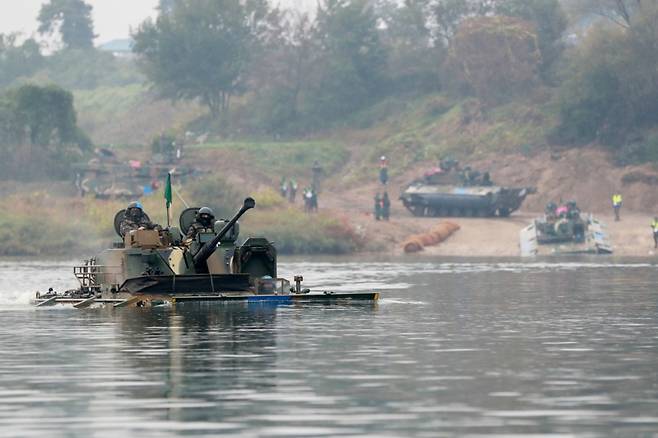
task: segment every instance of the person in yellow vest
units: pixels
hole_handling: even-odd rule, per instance
[[[658,217],[654,217],[654,219],[651,224],[651,226],[653,233],[654,244],[654,248],[658,248]]]
[[[612,204],[615,216],[615,221],[620,221],[620,212],[622,205],[622,195],[617,193],[612,196]]]

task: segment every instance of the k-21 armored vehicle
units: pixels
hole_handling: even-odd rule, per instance
[[[416,216],[451,217],[491,217],[496,216],[507,217],[513,212],[520,208],[527,195],[535,192],[535,188],[512,188],[495,186],[487,173],[482,174],[467,167],[462,170],[455,164],[442,162],[440,167],[427,172],[423,178],[414,181],[402,190],[400,199],[408,210]]]
[[[520,231],[520,248],[522,256],[529,256],[559,254],[611,254],[613,250],[605,226],[590,214],[580,212],[575,202],[568,202],[565,206],[558,206],[552,202],[547,205],[545,215],[537,219],[530,225]]]
[[[119,229],[125,212],[121,211],[115,216],[115,229],[123,240],[73,270],[80,284],[79,288],[61,293],[51,292],[37,295],[34,303],[39,307],[60,304],[71,304],[78,309],[96,305],[107,305],[115,307],[135,306],[142,307],[158,304],[195,301],[292,303],[297,302],[346,302],[355,300],[374,301],[380,296],[375,292],[353,293],[313,292],[302,288],[303,277],[295,276],[293,288],[289,281],[277,277],[277,254],[274,245],[265,238],[249,238],[241,245],[237,244],[239,228],[238,220],[247,211],[255,206],[255,201],[248,197],[239,211],[230,221],[224,220],[215,222],[213,232],[199,232],[193,240],[184,240],[179,228],[131,230],[122,237]],[[181,229],[187,230],[194,220],[197,209],[187,209],[180,216]]]

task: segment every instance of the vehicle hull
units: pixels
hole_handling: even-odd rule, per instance
[[[584,238],[579,241],[564,239],[557,239],[553,241],[541,237],[538,231],[538,224],[546,221],[545,218],[537,218],[532,224],[520,231],[520,250],[521,256],[526,257],[546,255],[565,255],[588,254],[613,254],[613,249],[605,225],[591,215],[581,214],[583,220],[587,225],[584,235]]]
[[[177,275],[143,276],[127,279],[117,291],[85,290],[74,290],[59,294],[37,296],[33,303],[38,307],[45,307],[60,304],[71,305],[77,308],[83,308],[101,305],[113,307],[146,307],[167,302],[172,304],[186,302],[220,302],[224,303],[241,302],[253,303],[264,302],[287,304],[310,302],[321,302],[376,301],[380,297],[378,292],[341,293],[335,292],[312,292],[308,290],[288,291],[289,283],[282,279],[276,280],[269,292],[258,291],[260,287],[250,285],[248,275],[240,274],[219,275],[198,274],[194,275]]]
[[[523,188],[479,187],[481,186],[468,187],[420,184],[409,185],[402,193],[400,198],[406,208],[415,216],[446,217],[491,217],[498,216],[505,217],[518,210],[530,191]]]
[[[59,305],[68,305],[79,308],[103,306],[119,308],[124,307],[146,307],[164,303],[172,304],[190,302],[212,302],[229,304],[234,303],[268,303],[284,305],[302,303],[327,303],[372,302],[379,300],[379,292],[347,293],[323,292],[318,293],[277,295],[233,294],[190,294],[172,295],[138,294],[126,299],[118,298],[75,298],[67,297],[34,299],[33,304],[38,307],[45,307]]]

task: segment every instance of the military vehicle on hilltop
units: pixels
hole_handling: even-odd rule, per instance
[[[604,224],[590,214],[582,213],[575,202],[571,201],[561,206],[554,203],[549,203],[546,208],[545,215],[534,220],[532,224],[520,231],[520,248],[522,256],[530,256],[556,254],[611,254],[613,250]]]
[[[44,294],[37,293],[34,304],[39,307],[61,304],[70,304],[77,308],[103,305],[115,307],[143,307],[169,303],[210,301],[225,302],[270,302],[281,303],[306,302],[348,302],[353,300],[374,301],[380,296],[375,292],[350,293],[314,292],[302,288],[303,277],[295,276],[293,288],[289,281],[278,277],[277,266],[277,253],[273,244],[264,238],[250,238],[238,245],[239,229],[238,219],[248,210],[255,207],[255,200],[247,198],[238,213],[230,220],[215,221],[214,229],[197,233],[193,240],[185,239],[180,230],[187,230],[195,219],[197,208],[187,209],[180,215],[179,227],[145,229],[141,227],[121,234],[121,227],[125,214],[124,209],[115,216],[115,230],[121,240],[95,257],[74,268],[74,274],[80,283],[79,288],[60,293],[51,290]]]
[[[461,169],[458,162],[451,160],[443,160],[438,167],[426,172],[423,178],[414,181],[402,190],[400,199],[406,208],[416,216],[447,217],[491,217],[495,216],[506,217],[520,208],[527,195],[535,193],[536,189],[530,187],[522,188],[511,188],[498,186],[493,183],[488,172],[482,174],[467,167]]]

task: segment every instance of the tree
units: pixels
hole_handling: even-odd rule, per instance
[[[308,85],[312,81],[311,73],[317,53],[316,24],[307,13],[295,11],[280,11],[276,9],[269,13],[267,32],[260,37],[261,43],[257,56],[252,57],[253,62],[249,70],[249,88],[254,91],[255,96],[253,100],[255,111],[251,111],[258,129],[270,133],[289,133],[297,129],[297,124],[300,120],[300,103]]]
[[[651,0],[621,0],[573,0],[570,4],[571,9],[580,14],[596,14],[604,17],[619,26],[624,28],[628,28],[632,26],[635,19],[644,6],[651,6],[654,2]]]
[[[177,0],[159,0],[158,6],[157,8],[160,12],[161,13],[170,13],[173,11],[176,1]]]
[[[308,110],[314,113],[316,117],[334,119],[342,117],[359,109],[383,92],[382,88],[385,83],[387,52],[379,37],[377,18],[366,0],[327,0],[318,10],[316,37],[319,51],[313,75],[319,80],[311,85]]]
[[[67,49],[89,49],[93,48],[93,41],[95,38],[93,22],[91,15],[93,7],[82,0],[50,0],[50,2],[42,5],[38,18],[40,24],[38,30],[41,35],[52,35],[56,33],[60,33],[62,42]]]
[[[542,56],[542,72],[546,72],[551,68],[561,55],[563,48],[561,41],[562,36],[567,28],[568,21],[565,13],[561,6],[559,0],[502,0],[496,6],[495,10],[497,14],[513,17],[518,17],[534,23],[536,27],[538,38],[538,43]]]
[[[163,97],[174,99],[198,99],[208,107],[214,118],[224,110],[228,109],[230,97],[242,90],[245,70],[249,64],[250,53],[257,41],[255,33],[258,27],[255,22],[258,18],[255,8],[249,7],[237,0],[177,0],[171,13],[160,13],[155,22],[147,19],[133,36],[135,40],[134,52],[139,56],[142,69]]]
[[[495,0],[430,0],[428,4],[432,12],[431,16],[434,21],[433,26],[436,30],[438,36],[443,40],[444,44],[449,45],[458,28],[465,19],[478,16],[484,16],[488,14],[492,11],[495,4]]]
[[[91,141],[77,126],[72,93],[53,85],[47,86],[25,85],[19,88],[11,90],[0,96],[0,150],[3,158],[0,162],[0,178],[34,179],[46,177],[65,178],[70,175],[71,164],[82,157],[82,152],[91,148]]]
[[[606,144],[620,146],[629,138],[634,136],[640,129],[652,126],[658,122],[658,72],[655,61],[658,57],[658,5],[642,3],[642,13],[634,17],[631,28],[623,26],[614,28],[602,26],[593,29],[579,47],[574,50],[569,63],[571,69],[565,72],[566,80],[560,89],[560,125],[557,131],[556,140],[569,143],[585,143],[596,141]]]
[[[382,39],[389,52],[389,64],[392,86],[401,91],[414,91],[421,92],[439,89],[439,71],[446,54],[444,44],[435,40],[427,16],[427,0],[405,0],[402,4],[392,1],[385,1],[380,6],[379,14],[385,24],[385,30]]]
[[[22,132],[26,133],[27,139],[32,145],[46,146],[76,143],[78,139],[77,117],[73,104],[73,94],[57,86],[53,85],[43,87],[34,85],[24,85],[10,94],[13,101],[17,120]]]
[[[541,55],[538,48],[537,36],[531,23],[522,19],[500,16],[470,18],[463,22],[454,37],[450,47],[450,65],[456,76],[463,79],[475,94],[481,99],[490,103],[498,103],[512,96],[525,92],[537,82]]]
[[[19,35],[15,34],[0,34],[0,86],[6,86],[20,76],[27,76],[33,73],[42,65],[43,61],[39,46],[33,39],[28,39],[19,45],[17,41]]]

